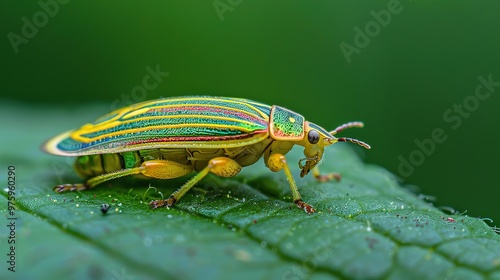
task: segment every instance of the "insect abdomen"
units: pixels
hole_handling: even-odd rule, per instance
[[[254,144],[267,138],[268,134],[269,115],[271,107],[267,105],[244,99],[200,96],[196,97],[179,97],[162,99],[140,103],[114,111],[100,118],[93,123],[85,124],[81,128],[61,134],[48,141],[44,146],[44,150],[53,154],[67,156],[79,156],[97,154],[104,152],[115,153],[155,148],[196,148],[202,145],[206,148],[215,148],[238,147]]]
[[[89,178],[119,170],[127,168],[131,168],[140,166],[142,162],[141,158],[138,152],[134,151],[135,152],[127,152],[116,154],[100,154],[81,156],[77,157],[74,166],[75,171],[83,178]]]

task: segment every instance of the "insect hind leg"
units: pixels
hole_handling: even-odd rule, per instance
[[[54,191],[60,193],[70,191],[81,191],[89,189],[107,181],[118,178],[131,175],[141,174],[141,167],[134,168],[124,169],[104,174],[88,179],[85,183],[69,184],[64,184],[58,185],[53,188]]]
[[[54,191],[61,193],[61,192],[72,191],[81,191],[92,188],[107,181],[130,175],[143,175],[154,178],[161,179],[168,179],[177,178],[192,172],[193,168],[189,165],[184,165],[173,161],[161,160],[150,160],[144,162],[138,167],[124,169],[104,174],[88,179],[85,183],[73,184],[62,184],[54,187]]]

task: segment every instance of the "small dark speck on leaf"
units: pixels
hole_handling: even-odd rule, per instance
[[[100,266],[94,265],[92,265],[88,270],[88,275],[93,279],[99,279],[103,278],[104,275],[103,270]]]
[[[110,205],[108,204],[102,204],[101,207],[101,212],[104,214],[106,214],[110,207]]]
[[[196,249],[192,247],[188,247],[186,250],[186,252],[187,256],[192,257],[196,256],[197,252],[197,250]]]
[[[372,249],[374,248],[375,244],[379,243],[377,242],[379,241],[375,238],[374,238],[367,237],[365,238],[368,243],[369,248]]]

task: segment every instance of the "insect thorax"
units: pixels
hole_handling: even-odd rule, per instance
[[[303,116],[285,108],[277,106],[273,106],[270,115],[269,131],[271,135],[275,140],[290,141],[299,141],[304,138],[305,130],[305,120]]]

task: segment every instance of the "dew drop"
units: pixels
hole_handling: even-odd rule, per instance
[[[251,255],[247,252],[243,250],[237,250],[234,255],[235,255],[235,258],[241,261],[250,261],[251,259]]]
[[[175,240],[178,242],[184,242],[185,240],[185,236],[181,234],[177,234],[179,235],[176,235]]]
[[[143,242],[146,247],[150,247],[152,244],[152,239],[148,237],[144,238]]]
[[[154,239],[155,243],[162,243],[163,241],[163,236],[159,235],[156,235]]]

